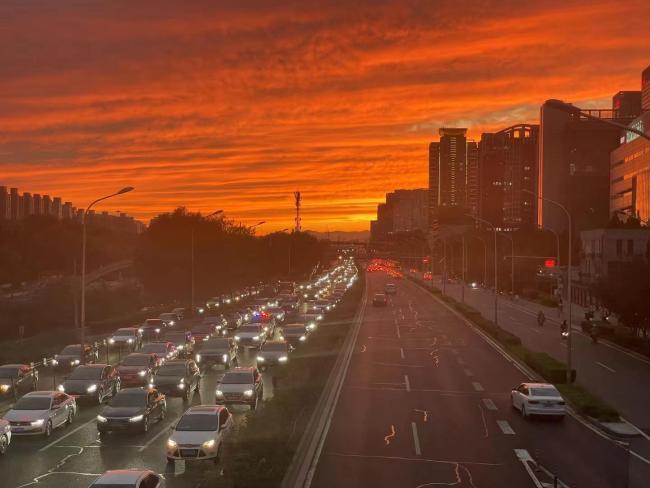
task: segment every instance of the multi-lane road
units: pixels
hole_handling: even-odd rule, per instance
[[[640,462],[618,444],[600,434],[588,424],[570,416],[561,422],[541,419],[525,420],[510,406],[510,389],[529,379],[463,320],[417,285],[407,280],[397,280],[398,289],[386,308],[372,307],[370,299],[364,312],[355,350],[320,455],[312,487],[407,487],[420,488],[437,486],[480,487],[517,487],[538,486],[522,460],[532,458],[542,466],[539,480],[548,481],[545,471],[556,474],[565,486],[599,488],[648,486],[648,472],[639,467]],[[381,273],[369,273],[367,277],[367,296],[382,291],[386,281],[396,281]]]

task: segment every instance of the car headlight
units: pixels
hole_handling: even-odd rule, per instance
[[[52,359],[51,363],[53,366],[57,366],[59,364],[58,361],[59,360],[53,359]]]
[[[153,383],[149,383],[149,388],[154,388],[155,386],[155,384]]]
[[[177,447],[177,443],[173,440],[172,439],[168,439],[167,443],[167,447],[171,449],[173,449]]]
[[[144,370],[140,371],[139,370],[138,374],[140,377],[144,377],[146,375],[146,371]]]
[[[224,395],[223,391],[217,389],[215,392],[215,396],[218,397],[223,397]]]
[[[260,339],[259,334],[258,336],[254,336],[253,339],[255,341],[259,341]]]
[[[175,325],[175,321],[171,320],[170,322],[169,320],[169,325],[171,326]]]
[[[37,420],[33,421],[29,424],[32,426],[35,427],[41,427],[44,423],[44,419],[39,419]]]
[[[322,320],[323,319],[323,315],[318,315],[316,319],[318,320]]]
[[[127,341],[127,343],[131,344],[132,342],[133,344],[133,340],[132,338],[128,338]]]
[[[97,420],[99,423],[103,423],[107,422],[107,419],[101,415],[97,415]]]
[[[201,356],[200,354],[196,354],[195,357],[196,362],[200,362],[201,360]]]
[[[144,331],[144,329],[143,328],[139,328],[138,331],[139,333],[143,333]]]
[[[185,384],[183,383],[179,383],[178,385],[178,389],[182,389],[181,390],[185,389]]]
[[[316,324],[315,323],[311,323],[308,325],[308,329],[312,330],[316,328]]]
[[[202,339],[205,343],[205,341],[209,340],[210,336],[206,336]]]
[[[213,439],[209,439],[211,440],[205,441],[202,445],[202,447],[208,449],[213,448],[215,445],[215,440]]]
[[[155,331],[156,333],[160,333],[161,329],[160,328],[156,328]]]
[[[8,391],[10,387],[10,385],[5,384],[1,384],[3,385],[0,385],[0,392],[4,393]]]
[[[87,392],[90,393],[92,393],[96,391],[97,390],[97,386],[96,384],[92,384],[87,388]]]
[[[244,396],[249,397],[253,396],[253,390],[249,390],[251,389],[244,391]]]
[[[281,362],[286,362],[288,361],[288,357],[286,356],[283,356],[279,357],[278,361]]]
[[[144,417],[143,415],[139,415],[129,418],[129,422],[136,423],[141,421],[145,418]]]
[[[71,361],[71,365],[73,366],[78,365],[80,364],[80,360],[78,359],[74,359],[76,360]]]
[[[114,338],[110,338],[108,342],[110,343],[108,344],[113,344],[115,343],[115,339]]]
[[[182,344],[180,345],[179,346],[178,344],[177,349],[181,350],[184,349],[184,345]]]
[[[306,339],[307,339],[305,335],[302,336],[298,339],[301,341],[306,341]]]
[[[228,361],[229,357],[228,354],[223,354],[222,359],[224,363]]]
[[[284,336],[280,335],[279,338],[280,341],[284,341],[285,340]]]
[[[266,359],[262,356],[257,356],[257,358],[256,358],[258,362],[264,362],[265,360]]]
[[[57,390],[61,392],[65,392],[65,389],[63,385],[61,384],[62,385],[58,385]]]
[[[235,335],[234,338],[235,341],[239,341],[240,339],[241,338],[237,335]]]

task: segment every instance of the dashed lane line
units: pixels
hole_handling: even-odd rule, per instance
[[[493,411],[497,411],[498,409],[497,407],[492,400],[488,398],[483,398],[482,401],[483,405],[489,410]]]
[[[408,375],[404,375],[404,376],[406,391],[409,392],[411,391],[409,378]]]
[[[400,356],[403,361],[405,359],[405,355],[404,350],[401,346],[400,349]]]
[[[503,433],[503,434],[508,435],[515,435],[514,431],[510,425],[506,420],[496,420],[497,424]]]
[[[480,392],[484,391],[484,389],[482,385],[478,382],[472,382],[472,385],[475,391]]]
[[[609,371],[612,373],[616,373],[616,370],[598,361],[597,361],[594,363]]]
[[[86,427],[92,423],[96,422],[96,418],[94,416],[92,419],[72,430],[68,432],[64,435],[53,441],[41,448],[38,452],[43,452],[50,448],[54,446],[63,440],[79,431]]]
[[[464,369],[464,374],[469,377],[473,377],[474,375],[473,371],[472,371],[469,369]]]
[[[411,422],[412,431],[413,435],[413,438],[415,453],[417,456],[421,456],[421,451],[419,438],[417,428],[417,426],[415,422]]]

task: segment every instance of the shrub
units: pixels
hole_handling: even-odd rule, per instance
[[[558,384],[557,387],[563,395],[574,407],[579,413],[602,421],[620,421],[618,412],[613,408],[605,403],[600,399],[581,386],[576,384],[567,385],[565,384]]]
[[[546,353],[540,352],[526,351],[524,358],[525,363],[549,382],[556,384],[566,383],[566,374],[567,370],[565,364],[557,360]],[[571,377],[572,382],[574,382],[576,377],[576,370],[572,368]]]

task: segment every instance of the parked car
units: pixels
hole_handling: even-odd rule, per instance
[[[556,389],[554,385],[546,383],[523,383],[511,390],[511,400],[513,408],[519,410],[524,418],[534,415],[553,416],[563,418],[566,412],[566,404],[560,392]]]
[[[166,397],[154,388],[126,388],[119,391],[109,404],[103,408],[97,416],[97,428],[100,435],[111,431],[134,430],[146,433],[149,429],[150,423],[154,421],[162,421],[166,414]]]
[[[257,354],[256,360],[258,368],[263,371],[268,367],[280,364],[281,365],[287,363],[289,355],[293,348],[285,339],[280,341],[266,341],[261,347]]]
[[[197,345],[195,358],[197,362],[208,367],[215,365],[224,365],[226,369],[238,365],[238,348],[237,344],[233,338],[225,337],[214,337]]]
[[[59,369],[68,369],[73,368],[81,363],[81,348],[80,344],[66,345],[60,353],[54,356],[53,365]],[[92,345],[86,344],[84,348],[84,359],[86,364],[95,362],[98,358],[98,350]]]
[[[378,307],[382,307],[387,306],[388,303],[386,294],[381,293],[375,293],[372,300],[372,305]]]
[[[282,327],[281,340],[287,341],[291,346],[295,347],[302,342],[306,341],[309,333],[309,329],[303,324],[297,323],[292,324],[288,324]]]
[[[140,351],[142,353],[154,353],[157,357],[160,365],[167,360],[171,359],[175,359],[178,355],[178,351],[176,347],[172,342],[166,341],[151,342],[153,343],[144,344]]]
[[[94,481],[89,488],[165,488],[166,484],[164,478],[150,470],[132,469],[126,470],[114,470],[106,471],[101,477]]]
[[[11,442],[11,429],[10,424],[8,420],[0,419],[0,455],[4,455],[7,451]]]
[[[234,337],[235,341],[240,345],[244,347],[258,347],[266,339],[266,332],[263,328],[263,324],[246,324],[241,326]]]
[[[200,372],[198,367],[193,360],[183,359],[169,360],[161,366],[155,374],[151,385],[150,386],[169,396],[180,396],[189,399],[192,391],[198,391],[200,387]]]
[[[4,396],[13,396],[26,393],[37,389],[38,381],[38,371],[32,366],[24,364],[8,364],[0,366],[0,398]]]
[[[251,410],[255,410],[260,400],[263,399],[263,382],[262,377],[257,368],[251,367],[237,367],[226,372],[217,385],[215,393],[215,403],[229,405],[235,404],[248,405]]]
[[[171,434],[167,442],[166,460],[172,463],[178,460],[213,460],[216,464],[219,460],[222,442],[233,424],[232,417],[227,408],[223,406],[207,405],[192,406],[186,411],[172,429]]]
[[[120,376],[120,387],[137,386],[145,386],[149,384],[157,368],[161,363],[155,353],[132,353],[125,357],[117,367],[117,371]]]
[[[139,328],[133,327],[118,328],[111,336],[108,341],[111,346],[124,347],[129,350],[136,350],[140,348],[142,340],[142,335]]]
[[[71,424],[77,412],[77,407],[74,397],[61,392],[53,391],[33,391],[20,398],[4,416],[4,420],[9,421],[12,435],[35,434],[43,434],[48,438],[54,429],[61,426]]]
[[[120,390],[120,378],[117,372],[113,366],[105,364],[91,364],[87,365],[80,365],[71,372],[58,387],[59,391],[78,398],[87,399],[91,399],[100,405],[107,398],[115,395]]]

